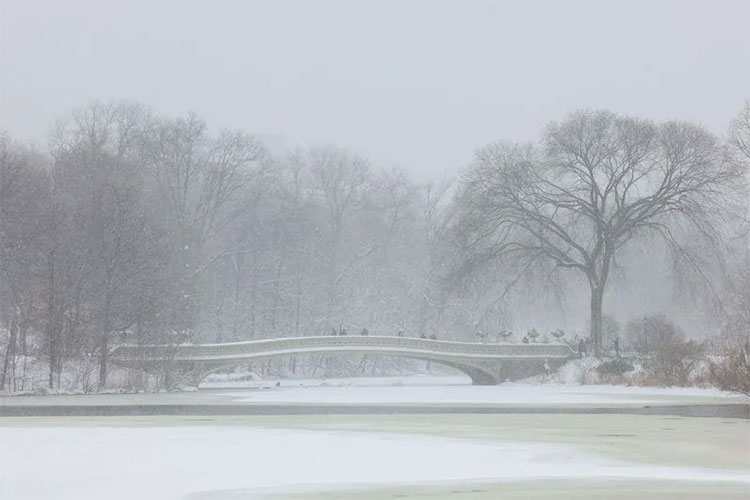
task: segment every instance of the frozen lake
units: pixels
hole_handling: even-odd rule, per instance
[[[750,456],[743,459],[740,438],[747,437],[748,423],[742,420],[723,425],[720,419],[658,419],[654,417],[545,417],[451,417],[408,417],[244,418],[240,419],[132,418],[4,419],[0,424],[0,497],[16,499],[213,499],[258,498],[273,494],[313,495],[322,491],[364,492],[379,488],[431,488],[442,485],[466,485],[529,482],[569,480],[582,482],[633,480],[711,488],[714,493],[742,491],[750,487]]]
[[[399,496],[423,498],[494,498],[525,495],[533,484],[542,499],[564,489],[573,496],[595,486],[603,491],[631,491],[621,485],[637,482],[651,498],[744,498],[750,487],[750,421],[741,419],[622,415],[376,415],[222,416],[0,417],[0,498],[27,499],[166,499],[221,500],[256,498],[391,498]],[[241,407],[339,405],[405,405],[420,409],[444,405],[522,408],[579,408],[604,406],[625,409],[646,405],[713,405],[744,403],[742,398],[713,389],[562,385],[558,384],[510,383],[497,386],[471,386],[464,377],[412,377],[358,378],[360,379],[219,381],[204,384],[204,390],[178,393],[5,397],[2,405],[93,405],[134,406],[173,405]]]

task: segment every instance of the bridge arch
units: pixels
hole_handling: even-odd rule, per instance
[[[198,386],[205,378],[214,373],[240,366],[247,365],[256,361],[296,356],[308,356],[315,354],[330,356],[342,355],[347,356],[355,355],[389,357],[394,357],[429,362],[453,369],[469,377],[474,385],[494,385],[502,381],[497,379],[498,373],[493,373],[488,369],[464,363],[459,363],[430,357],[399,353],[385,353],[381,351],[372,352],[358,351],[338,351],[332,352],[322,350],[316,353],[306,352],[289,352],[259,356],[250,359],[245,358],[219,364],[200,362],[193,365],[184,365],[185,370],[184,377],[191,385]]]

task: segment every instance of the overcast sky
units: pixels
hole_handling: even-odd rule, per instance
[[[323,142],[347,146],[371,158],[377,165],[404,167],[421,179],[454,173],[470,161],[474,149],[496,139],[532,140],[546,123],[580,107],[605,108],[660,120],[673,118],[694,120],[721,134],[750,92],[750,2],[601,2],[595,3],[433,2],[203,2],[151,1],[49,2],[1,0],[0,127],[19,139],[43,141],[54,119],[93,99],[135,99],[173,116],[195,110],[214,127],[244,128],[275,145],[295,146]]]

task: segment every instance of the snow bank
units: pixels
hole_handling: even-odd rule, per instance
[[[449,376],[419,375],[409,376],[367,377],[288,379],[263,379],[257,378],[240,380],[224,379],[210,379],[200,384],[200,389],[223,389],[230,388],[263,389],[274,388],[280,386],[285,388],[298,387],[302,388],[325,387],[363,387],[394,386],[459,385],[463,386],[471,385],[471,378],[463,375]]]
[[[8,382],[5,390],[1,394],[18,396],[31,394],[40,395],[75,395],[96,392],[98,381],[98,358],[91,357],[80,360],[64,360],[62,371],[54,376],[54,388],[48,388],[49,372],[48,360],[32,356],[18,356],[15,361],[15,373],[10,373]],[[115,366],[110,366],[108,374],[108,384],[111,388],[100,392],[105,393],[143,392],[143,390],[156,391],[156,384],[154,377],[138,371]]]
[[[280,381],[277,387],[275,381],[266,381],[220,386],[232,390],[217,394],[242,403],[312,403],[335,404],[438,404],[529,405],[538,406],[587,404],[594,405],[652,404],[715,403],[729,403],[742,400],[738,396],[715,389],[644,387],[608,385],[575,385],[551,383],[547,384],[517,382],[491,386],[471,386],[468,378],[458,377],[422,377],[409,377],[315,380]]]

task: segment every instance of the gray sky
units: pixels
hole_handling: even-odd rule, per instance
[[[168,114],[200,113],[212,127],[241,127],[274,143],[291,146],[330,142],[351,147],[384,166],[403,166],[421,179],[454,173],[470,161],[473,149],[498,138],[533,139],[544,124],[580,107],[601,107],[660,120],[674,118],[694,120],[721,134],[750,92],[750,2],[601,2],[595,3],[337,2],[198,2],[154,1],[46,2],[1,0],[0,127],[20,139],[42,140],[56,118],[93,99],[136,99]]]

